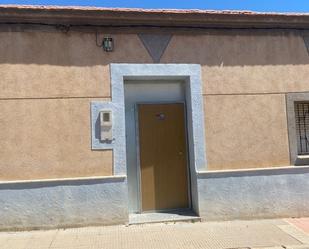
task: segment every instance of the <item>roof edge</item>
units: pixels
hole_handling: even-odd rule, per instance
[[[153,26],[162,27],[166,26],[171,27],[186,27],[237,28],[296,28],[309,29],[309,13],[283,13],[223,10],[224,11],[191,9],[186,10],[170,9],[154,9],[122,8],[113,8],[69,6],[52,6],[30,5],[0,5],[0,23],[47,24],[70,25],[127,26]]]

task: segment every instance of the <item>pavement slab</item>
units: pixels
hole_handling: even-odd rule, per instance
[[[287,222],[294,225],[295,226],[300,229],[304,232],[308,234],[309,234],[309,218],[295,218],[291,219],[286,219]]]
[[[85,249],[170,249],[255,249],[276,249],[289,248],[302,249],[309,248],[309,243],[306,245],[306,238],[301,236],[307,236],[309,241],[309,236],[302,232],[301,235],[296,233],[295,230],[299,232],[294,225],[285,220],[256,220],[252,221],[203,222],[189,223],[163,223],[121,226],[90,227],[41,231],[19,232],[6,232],[0,233],[0,249]]]

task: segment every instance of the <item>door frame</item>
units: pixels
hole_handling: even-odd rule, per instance
[[[199,215],[204,208],[200,201],[203,196],[204,188],[200,187],[201,179],[205,176],[201,173],[207,170],[206,149],[205,144],[204,109],[203,84],[207,84],[207,79],[202,80],[202,69],[200,64],[182,64],[160,63],[156,64],[134,63],[110,63],[111,100],[101,101],[91,101],[91,150],[104,150],[108,149],[113,150],[113,176],[127,176],[128,171],[126,149],[126,132],[125,109],[125,98],[124,85],[126,80],[141,80],[145,81],[152,80],[168,80],[183,81],[185,84],[185,97],[187,109],[187,128],[189,144],[189,152],[191,179],[191,198],[192,208],[195,213]],[[102,142],[98,136],[99,132],[97,124],[100,110],[107,108],[112,110],[114,140],[110,143]],[[124,194],[128,212],[129,215],[129,203],[128,182],[127,179],[123,183]]]
[[[189,144],[188,137],[187,112],[186,101],[151,101],[147,102],[143,101],[144,102],[136,102],[134,106],[135,120],[136,139],[136,143],[137,149],[136,147],[137,158],[136,156],[137,162],[137,184],[138,190],[137,188],[138,198],[138,209],[139,213],[150,213],[164,211],[170,211],[168,210],[156,210],[142,211],[142,204],[141,181],[141,175],[140,152],[139,129],[139,120],[138,105],[145,105],[150,104],[148,105],[173,104],[183,104],[184,108],[184,117],[185,135],[186,151],[187,159],[186,164],[188,187],[187,185],[188,203],[188,209],[192,209],[191,190],[191,178],[190,163]]]

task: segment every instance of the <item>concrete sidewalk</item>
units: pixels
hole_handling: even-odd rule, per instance
[[[45,249],[49,248],[58,249],[149,249],[157,248],[164,249],[189,249],[208,248],[212,249],[241,248],[271,248],[276,249],[281,248],[309,249],[309,219],[289,219],[285,220],[267,220],[245,221],[190,223],[162,224],[158,224],[123,226],[95,227],[42,231],[20,232],[6,232],[0,233],[0,249]]]

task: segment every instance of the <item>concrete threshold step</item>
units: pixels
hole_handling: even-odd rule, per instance
[[[130,214],[129,217],[129,225],[143,224],[154,223],[165,223],[186,222],[200,222],[201,218],[194,213],[193,211],[189,210],[171,210],[173,211],[158,212],[150,213],[134,214]]]

